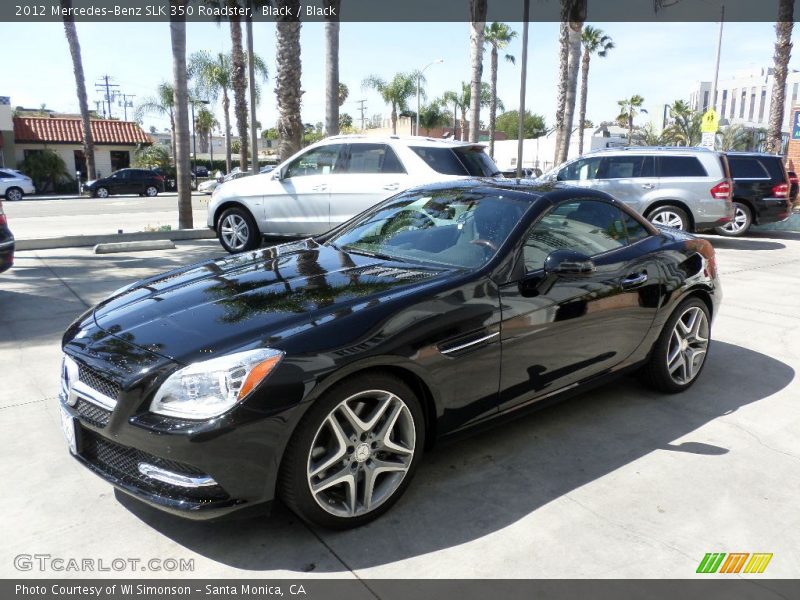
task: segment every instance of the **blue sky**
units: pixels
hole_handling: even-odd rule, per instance
[[[604,23],[597,25],[613,38],[617,47],[605,58],[592,60],[587,114],[596,123],[617,116],[617,100],[636,94],[642,95],[652,118],[660,118],[663,104],[680,98],[687,99],[695,81],[712,79],[718,23]],[[431,66],[426,73],[428,98],[438,97],[447,89],[456,89],[469,78],[469,29],[467,23],[341,23],[340,78],[350,89],[350,97],[342,110],[358,119],[357,99],[366,98],[367,115],[390,112],[375,92],[361,90],[361,80],[373,73],[389,79],[394,73],[419,68],[440,57],[445,63]],[[127,94],[136,94],[135,102],[153,93],[159,81],[171,79],[171,56],[168,23],[78,23],[90,101],[101,96],[94,93],[94,82],[107,72]],[[77,111],[71,62],[61,23],[29,23],[4,27],[5,47],[19,49],[10,56],[16,76],[3,79],[0,94],[11,96],[13,106],[39,107],[42,103],[59,111]],[[528,109],[544,115],[549,125],[554,121],[558,64],[557,49],[558,23],[533,23],[529,30]],[[772,65],[774,31],[771,23],[726,23],[720,72],[722,79],[740,69]],[[324,24],[304,23],[301,35],[304,97],[301,117],[306,122],[324,121]],[[511,24],[520,34],[506,51],[517,57],[517,66],[501,61],[498,83],[499,96],[509,110],[518,106],[521,42],[521,23]],[[213,52],[229,49],[229,28],[211,23],[191,23],[187,25],[188,52],[203,49]],[[255,23],[255,49],[275,73],[275,31],[272,23]],[[272,127],[277,117],[272,80],[264,87],[257,117],[265,127]],[[167,126],[167,119],[146,119],[145,126],[154,125],[160,130]],[[121,116],[123,109],[114,107],[115,116]],[[484,74],[488,79],[488,51]],[[221,107],[216,109],[221,122]]]

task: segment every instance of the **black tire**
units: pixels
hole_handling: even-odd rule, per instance
[[[261,234],[252,215],[246,209],[239,207],[232,207],[227,209],[221,214],[216,226],[218,239],[225,250],[233,254],[253,250],[259,247],[261,243]],[[227,231],[232,231],[235,226],[240,227],[239,231],[243,238]]]
[[[686,212],[682,209],[673,205],[665,205],[655,209],[647,215],[647,219],[652,223],[657,225],[674,227],[684,231],[691,231],[691,222]],[[679,219],[681,224],[680,226],[674,225],[669,225],[668,222],[674,222],[673,217]]]
[[[279,474],[278,495],[290,510],[309,523],[332,529],[348,529],[363,525],[376,519],[390,509],[399,499],[407,488],[417,467],[425,445],[425,422],[420,402],[408,385],[400,379],[392,375],[379,372],[372,372],[355,376],[337,384],[318,399],[301,421],[294,432],[284,454]],[[388,482],[386,494],[373,509],[366,508],[366,503],[353,503],[362,513],[351,516],[339,516],[321,507],[311,490],[311,482],[314,476],[310,474],[315,442],[329,422],[329,418],[347,400],[357,397],[354,402],[360,402],[358,396],[370,394],[377,390],[388,392],[408,408],[398,408],[406,424],[413,422],[413,451],[408,451],[407,468],[399,479],[384,479]],[[356,498],[366,487],[366,473],[373,458],[357,460],[358,447],[348,446],[342,461],[334,463],[331,470],[352,468],[356,481]],[[348,444],[366,445],[364,435],[359,440],[356,436],[347,441]],[[373,450],[370,455],[381,461],[381,450]],[[375,486],[377,491],[379,483],[376,475]],[[329,505],[334,506],[333,500],[329,500]],[[382,475],[395,476],[388,472]]]
[[[155,197],[157,196],[159,191],[157,187],[153,185],[149,185],[148,187],[147,185],[144,191],[144,195],[148,197]]]
[[[9,201],[15,201],[22,200],[24,194],[21,188],[15,187],[11,187],[6,190],[5,194],[5,198]]]
[[[742,203],[734,201],[734,217],[732,221],[724,226],[720,227],[716,227],[714,231],[718,234],[727,237],[739,237],[745,235],[753,223],[753,218],[751,209],[746,205]]]
[[[110,195],[108,189],[104,187],[98,187],[95,191],[94,195],[98,198],[106,198]]]
[[[711,336],[711,321],[707,304],[697,297],[691,297],[681,303],[673,312],[665,324],[659,337],[652,348],[648,362],[640,371],[641,378],[645,384],[658,391],[668,393],[678,393],[684,391],[693,385],[699,377],[707,361],[707,354],[710,348]],[[701,362],[689,381],[680,382],[670,372],[668,365],[668,355],[673,338],[673,334],[679,319],[694,309],[699,309],[705,317],[707,328],[705,336],[707,340]]]

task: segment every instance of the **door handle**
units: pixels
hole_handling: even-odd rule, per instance
[[[642,185],[641,183],[641,188],[644,189],[650,190],[655,188],[655,184],[649,183],[643,183]]]
[[[397,190],[399,187],[399,183],[392,183],[390,184],[384,185],[383,188],[385,190],[390,190],[388,191]]]
[[[622,285],[623,289],[627,289],[634,288],[640,286],[646,282],[648,278],[646,271],[641,273],[631,274],[622,280]]]
[[[321,184],[312,188],[313,191],[323,191],[327,190],[327,184]]]

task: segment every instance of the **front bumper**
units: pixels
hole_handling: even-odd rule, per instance
[[[0,242],[0,272],[4,272],[12,267],[14,262],[15,242],[13,237],[9,240]]]

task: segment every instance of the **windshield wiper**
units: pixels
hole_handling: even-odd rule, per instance
[[[356,254],[368,256],[374,258],[403,262],[407,262],[395,256],[390,255],[372,251],[370,251],[348,245],[340,247],[340,250],[351,253]]]

